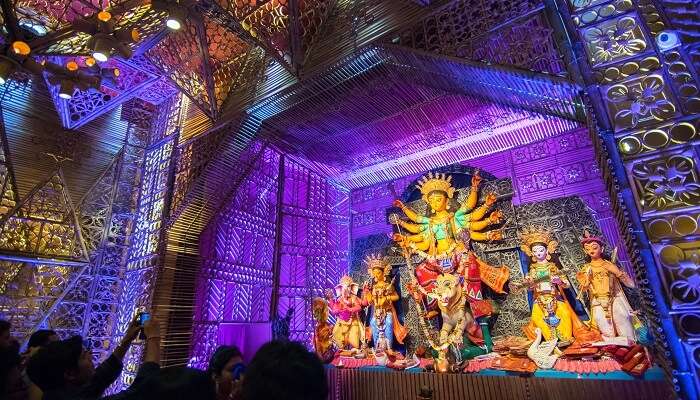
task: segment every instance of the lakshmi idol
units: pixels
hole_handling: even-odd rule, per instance
[[[375,351],[392,351],[394,336],[398,342],[402,344],[407,334],[407,330],[401,325],[393,303],[399,300],[399,296],[394,287],[391,281],[387,281],[392,267],[379,256],[368,256],[365,261],[368,268],[368,272],[372,278],[372,284],[364,283],[362,290],[362,305],[371,307],[370,327],[372,332],[372,337]]]
[[[576,339],[587,341],[597,340],[601,337],[597,331],[589,329],[578,317],[568,302],[563,290],[570,288],[571,284],[566,276],[552,260],[552,255],[556,250],[558,243],[547,230],[535,228],[525,230],[521,235],[521,248],[532,260],[528,273],[520,284],[513,284],[512,288],[516,290],[528,287],[533,293],[534,303],[532,307],[530,323],[523,327],[523,331],[529,339],[533,340],[537,337],[536,328],[540,329],[542,336],[548,341],[555,338],[564,344],[571,343]]]

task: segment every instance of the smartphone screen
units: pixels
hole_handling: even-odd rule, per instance
[[[150,320],[150,313],[146,312],[143,312],[139,314],[139,325],[142,326],[144,325],[146,321]]]

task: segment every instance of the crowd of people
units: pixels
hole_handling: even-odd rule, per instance
[[[160,361],[161,341],[159,320],[152,318],[142,324],[136,317],[128,328],[120,343],[104,361],[95,367],[91,350],[84,345],[82,336],[75,336],[61,340],[53,330],[41,330],[34,333],[27,342],[26,350],[20,353],[20,343],[11,336],[11,324],[0,319],[0,399],[17,400],[137,400],[175,400],[184,399],[221,400],[286,399],[325,400],[329,394],[322,361],[298,342],[280,340],[270,341],[258,350],[249,364],[245,365],[240,351],[237,347],[223,345],[217,348],[210,360],[206,371],[185,367],[162,367]],[[122,373],[124,356],[139,335],[144,343],[142,361],[131,385],[120,392],[109,395],[104,394]]]

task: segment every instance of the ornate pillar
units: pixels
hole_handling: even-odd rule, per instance
[[[631,229],[628,233],[638,268],[637,281],[645,292],[648,305],[656,310],[650,321],[655,328],[660,363],[668,370],[680,398],[697,399],[700,386],[700,198],[700,176],[698,147],[700,122],[700,91],[696,63],[699,47],[693,30],[686,29],[689,23],[697,27],[698,12],[678,13],[678,4],[667,2],[676,8],[670,10],[666,3],[649,0],[549,0],[547,6],[561,18],[558,22],[567,32],[569,51],[573,52],[594,112],[599,119],[591,124],[601,140],[600,153],[611,174],[609,183],[619,196],[619,220],[627,222]]]

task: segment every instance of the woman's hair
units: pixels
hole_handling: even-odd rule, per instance
[[[57,336],[57,334],[54,330],[43,329],[37,331],[32,334],[28,342],[27,348],[36,347],[41,347],[45,346],[49,343],[52,336]]]
[[[233,358],[242,356],[241,352],[238,347],[232,346],[222,345],[217,348],[211,358],[208,366],[207,373],[211,375],[217,376],[221,375],[221,373],[226,364]]]

